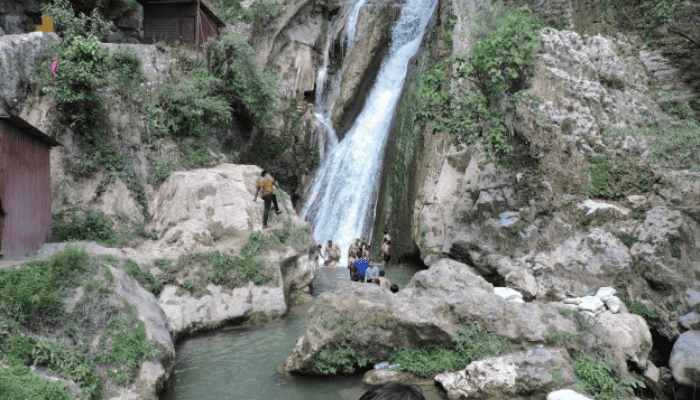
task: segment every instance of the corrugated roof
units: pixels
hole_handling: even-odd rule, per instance
[[[43,132],[39,129],[16,115],[0,114],[0,120],[7,122],[11,125],[17,128],[22,132],[29,135],[46,144],[50,146],[60,146],[61,144],[57,141]]]

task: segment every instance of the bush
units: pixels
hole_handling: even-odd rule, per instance
[[[634,387],[640,383],[627,379],[621,379],[609,362],[591,355],[581,354],[574,358],[574,372],[581,390],[591,395],[597,400],[618,400],[627,398],[634,393]]]
[[[538,34],[541,24],[525,9],[507,9],[497,5],[485,15],[474,39],[475,43],[466,59],[442,61],[420,74],[416,88],[416,121],[419,125],[428,126],[435,131],[450,133],[461,143],[467,144],[482,143],[490,156],[502,162],[512,151],[508,131],[505,124],[504,99],[510,101],[510,96],[523,88],[532,71],[539,42]],[[459,79],[465,79],[476,85],[476,90],[460,87],[453,83]]]
[[[628,311],[633,314],[635,314],[643,317],[645,320],[650,321],[658,320],[659,316],[658,312],[654,309],[649,307],[643,303],[636,301],[632,300],[627,302]]]
[[[115,241],[117,236],[112,220],[102,212],[97,210],[89,210],[85,212],[78,210],[71,210],[58,213],[54,215],[52,230],[52,236],[54,240],[61,241],[69,241],[92,240],[104,243],[111,243]]]
[[[151,106],[149,112],[150,125],[158,131],[178,136],[190,136],[201,137],[207,135],[210,127],[221,127],[230,122],[231,114],[231,109],[225,97],[219,94],[223,83],[205,68],[198,67],[191,71],[188,76],[181,79],[175,79],[163,85],[157,95],[156,104]]]
[[[54,20],[57,33],[61,35],[65,38],[70,38],[78,36],[93,36],[99,39],[104,37],[106,33],[110,30],[112,23],[104,19],[95,7],[89,16],[82,12],[76,12],[69,0],[50,0],[43,3],[42,8],[43,14],[52,16]]]
[[[110,81],[115,89],[122,97],[126,98],[135,93],[144,80],[143,72],[141,62],[137,55],[133,50],[127,49],[119,49],[110,55],[108,65],[109,74],[111,75]]]
[[[251,3],[249,7],[242,6],[240,0],[214,0],[214,7],[218,10],[218,14],[228,23],[234,23],[243,22],[253,24],[256,30],[261,30],[275,18],[280,15],[283,6],[279,0],[256,0]]]
[[[429,346],[425,347],[399,350],[390,358],[392,364],[398,364],[400,370],[425,378],[430,378],[439,373],[446,371],[452,371],[464,368],[472,362],[488,357],[499,355],[507,351],[510,347],[507,339],[491,334],[478,324],[475,323],[462,328],[458,333],[454,346],[450,347],[436,346]]]
[[[234,100],[234,104],[238,111],[246,113],[251,116],[255,123],[259,126],[266,126],[274,114],[277,107],[277,83],[273,74],[260,69],[255,60],[255,53],[251,46],[240,35],[233,33],[227,33],[208,47],[207,54],[209,66],[214,74],[224,82],[224,93],[226,97]]]
[[[312,363],[312,368],[315,373],[322,375],[352,374],[358,368],[362,369],[370,366],[370,360],[362,354],[357,352],[348,344],[334,345],[328,346],[315,354]]]

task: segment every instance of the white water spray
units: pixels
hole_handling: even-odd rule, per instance
[[[344,253],[341,264],[345,264],[347,248],[353,239],[363,237],[367,238],[371,233],[381,172],[387,140],[394,113],[404,85],[408,70],[408,64],[418,51],[428,24],[436,8],[437,0],[407,0],[402,8],[400,17],[393,30],[391,48],[380,69],[374,86],[371,90],[364,107],[343,140],[330,151],[323,160],[311,186],[302,214],[312,224],[314,238],[319,244],[331,239],[340,246]]]

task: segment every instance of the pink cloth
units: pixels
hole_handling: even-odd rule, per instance
[[[50,70],[51,74],[54,79],[57,77],[57,74],[59,66],[59,61],[56,59],[52,61],[50,65]]]

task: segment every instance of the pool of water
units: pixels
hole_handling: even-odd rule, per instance
[[[177,357],[174,375],[166,392],[161,396],[161,400],[347,400],[357,400],[367,388],[362,384],[360,376],[347,377],[315,378],[296,376],[280,372],[280,367],[304,330],[304,318],[309,305],[293,308],[285,318],[258,326],[233,327],[185,340],[177,346]],[[331,290],[339,280],[348,280],[347,270],[343,268],[321,270],[314,283],[315,293]],[[387,277],[401,287],[406,285],[417,268],[410,265],[392,265],[387,268]],[[426,395],[429,400],[441,398],[439,394],[427,388]]]

